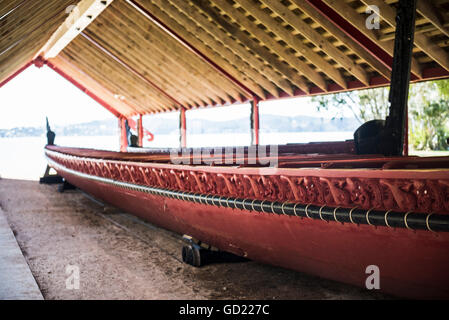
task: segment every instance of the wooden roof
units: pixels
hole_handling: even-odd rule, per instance
[[[53,58],[48,59],[49,63],[97,95],[119,113],[126,116],[228,104],[250,100],[257,95],[261,100],[318,94],[386,85],[390,78],[394,41],[396,0],[108,0],[109,5]],[[67,17],[67,7],[79,2],[75,0],[1,0],[0,9],[0,82],[6,79],[30,61],[45,53],[45,45]],[[412,71],[412,81],[449,77],[449,0],[419,0]],[[381,10],[380,30],[368,29],[365,24],[369,15],[366,11],[367,5],[375,5]],[[82,0],[83,6],[90,1]]]

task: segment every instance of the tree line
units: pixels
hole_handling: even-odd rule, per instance
[[[449,80],[437,80],[413,84],[410,85],[409,99],[408,103],[409,113],[409,143],[412,148],[416,150],[448,150],[449,126]],[[315,97],[312,99],[317,105],[318,110],[334,110],[334,117],[342,117],[344,112],[349,110],[354,116],[360,124],[373,119],[385,119],[389,111],[389,87],[379,88],[333,94]]]

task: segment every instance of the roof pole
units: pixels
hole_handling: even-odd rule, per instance
[[[120,151],[123,152],[127,152],[128,142],[128,134],[126,126],[126,118],[124,117],[120,117],[119,119],[120,137]]]
[[[138,138],[138,143],[139,147],[143,147],[143,138],[144,134],[143,129],[143,118],[142,114],[140,114],[138,120],[137,124]]]
[[[388,140],[391,144],[389,149],[391,150],[391,155],[400,156],[407,152],[408,148],[404,148],[406,139],[408,124],[408,101],[411,70],[412,51],[414,43],[414,37],[416,14],[416,8],[417,0],[400,0],[396,18],[397,24],[395,38],[395,43],[391,83],[389,99],[390,103],[390,113],[386,120],[386,132],[392,134]]]
[[[186,134],[186,109],[184,108],[183,107],[180,111],[180,146],[181,148],[185,148],[187,147]]]
[[[250,125],[252,137],[251,135],[251,145],[255,145],[258,146],[259,144],[259,101],[258,97],[254,97],[252,101],[251,102],[251,116],[250,121],[251,121]]]

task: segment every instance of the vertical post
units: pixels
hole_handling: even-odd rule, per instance
[[[251,130],[251,144],[254,145],[259,145],[259,101],[258,97],[254,97],[252,101],[251,102],[251,120],[250,118],[251,124],[250,123]]]
[[[120,150],[121,152],[125,152],[127,151],[128,143],[128,136],[126,126],[126,119],[125,117],[121,117],[119,118],[120,136]]]
[[[386,131],[390,136],[388,138],[391,144],[390,155],[400,156],[404,154],[404,149],[407,131],[408,114],[408,100],[411,70],[412,51],[414,43],[414,38],[417,0],[400,0],[397,12],[396,25],[395,43],[392,74],[389,100],[390,102],[390,113],[386,120]]]
[[[139,115],[139,118],[137,122],[138,138],[138,143],[139,147],[143,147],[143,139],[144,135],[143,128],[143,116],[141,115]]]
[[[406,110],[405,123],[405,132],[403,150],[403,156],[408,156],[409,154],[409,124],[408,109],[409,109],[407,104]]]
[[[184,108],[182,108],[180,112],[180,147],[182,148],[186,148],[187,144],[186,137],[186,109]]]

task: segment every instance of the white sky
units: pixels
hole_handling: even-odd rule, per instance
[[[45,116],[49,117],[50,125],[62,125],[79,123],[110,118],[115,118],[112,114],[72,84],[48,67],[44,67],[40,69],[30,65],[30,67],[13,79],[0,89],[1,112],[0,121],[0,127],[1,129],[25,126],[31,126],[33,127],[45,125]]]
[[[51,125],[63,125],[81,123],[95,120],[114,119],[113,115],[76,87],[48,67],[38,68],[31,66],[0,89],[1,112],[0,121],[0,128],[5,129],[9,128],[27,126],[36,127],[45,125],[45,117],[48,116]],[[261,102],[260,107],[260,113],[289,116],[305,115],[321,117],[332,117],[331,113],[318,113],[314,104],[311,103],[310,98],[302,98],[285,99],[277,101]],[[248,117],[249,108],[249,104],[188,111],[187,115],[188,119],[210,119],[226,121],[230,121],[241,118]],[[160,117],[172,117],[178,115],[168,114]]]

